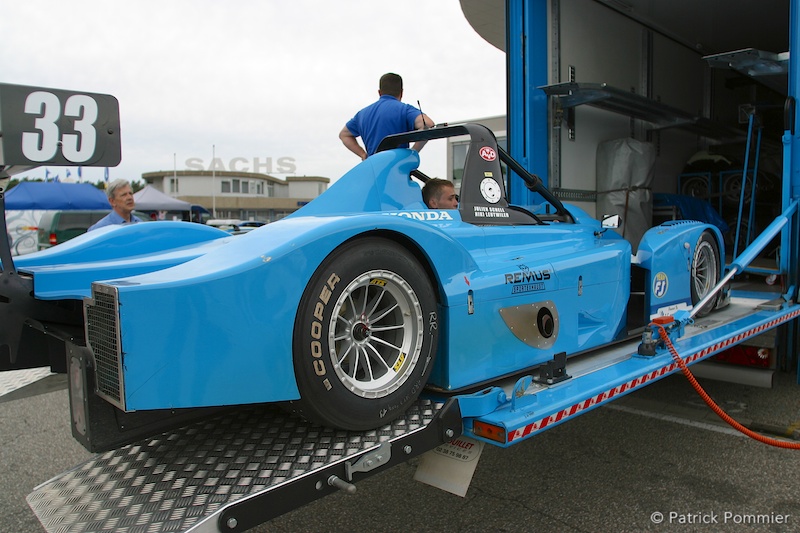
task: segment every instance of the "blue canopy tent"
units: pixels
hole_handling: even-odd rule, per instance
[[[5,194],[5,210],[110,210],[111,208],[105,193],[89,183],[34,182],[21,182]]]
[[[94,211],[110,211],[111,207],[105,193],[88,183],[33,182],[22,181],[4,195],[6,223],[8,238],[12,248],[12,255],[20,255],[37,251],[37,228],[43,211],[85,210]]]

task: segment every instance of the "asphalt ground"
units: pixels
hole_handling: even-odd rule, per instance
[[[418,458],[358,482],[356,494],[335,493],[252,529],[257,532],[319,532],[338,531],[401,532],[505,532],[528,531],[560,532],[693,531],[800,531],[800,451],[781,449],[759,443],[734,432],[709,410],[683,376],[678,373],[508,449],[486,446],[466,497],[460,497],[412,480]],[[65,376],[50,376],[0,396],[0,532],[44,532],[24,498],[39,484],[92,457],[70,436]],[[800,420],[800,387],[792,374],[778,374],[771,390],[701,379],[711,396],[738,420],[751,427],[796,438]]]

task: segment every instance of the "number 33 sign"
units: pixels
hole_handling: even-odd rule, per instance
[[[0,84],[0,173],[13,167],[19,167],[18,171],[41,165],[80,166],[117,166],[121,159],[121,152],[118,101],[112,96],[108,95],[5,84]]]

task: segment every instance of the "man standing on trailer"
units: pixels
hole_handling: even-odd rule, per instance
[[[357,112],[355,116],[349,120],[341,131],[339,137],[347,148],[363,160],[374,154],[381,140],[386,136],[416,130],[426,129],[434,126],[433,120],[416,108],[408,104],[402,103],[403,85],[401,76],[393,73],[386,73],[379,80],[379,100]],[[425,141],[417,141],[412,148],[418,152],[424,146]],[[363,141],[364,147],[359,144],[358,137]]]

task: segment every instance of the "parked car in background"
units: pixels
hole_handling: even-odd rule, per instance
[[[266,224],[265,222],[257,221],[244,221],[236,219],[211,219],[206,222],[206,224],[223,230],[233,234],[240,234],[248,232]]]
[[[55,245],[65,242],[84,233],[94,224],[110,213],[110,208],[106,210],[65,210],[45,211],[38,224],[38,250],[43,250]],[[151,220],[146,214],[134,211],[134,215],[144,221]]]
[[[110,210],[80,210],[46,211],[40,219],[38,227],[38,249],[43,250],[71,239],[86,232],[89,227],[104,217],[109,213]]]
[[[249,220],[251,221],[244,221],[239,224],[239,227],[248,227],[253,228],[260,227],[267,224],[265,223],[267,222],[259,221],[255,221]]]
[[[238,225],[242,223],[242,221],[237,219],[210,219],[206,221],[207,226],[208,225],[228,232],[232,232],[238,229]]]
[[[243,234],[258,228],[266,224],[265,222],[259,221],[242,221],[233,232],[233,234]]]

